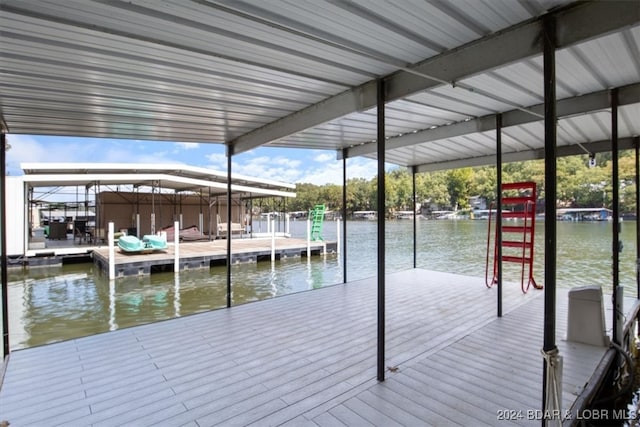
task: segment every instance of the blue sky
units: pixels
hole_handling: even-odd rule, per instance
[[[226,171],[225,146],[218,144],[204,144],[176,142],[59,137],[32,135],[18,135],[8,134],[7,139],[11,147],[7,152],[7,167],[9,175],[21,175],[20,162],[86,162],[151,163],[155,164],[176,163],[209,168],[220,171]],[[342,161],[336,160],[336,151],[271,148],[264,147],[234,156],[232,168],[233,173],[294,183],[308,182],[320,185],[328,183],[342,184]],[[347,175],[349,179],[359,177],[370,179],[376,175],[377,165],[373,159],[355,158],[347,162]]]

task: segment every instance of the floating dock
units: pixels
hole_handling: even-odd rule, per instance
[[[517,283],[504,283],[504,317],[496,318],[496,289],[486,289],[482,278],[416,269],[386,275],[387,380],[376,381],[376,277],[160,322],[14,352],[10,355],[0,396],[1,416],[13,425],[167,425],[285,425],[294,426],[358,425],[540,425],[542,388],[543,292],[533,290],[523,296]],[[567,425],[590,413],[580,412],[595,384],[603,378],[610,348],[566,342],[567,289],[558,289],[557,314],[558,347],[564,360],[562,383],[562,414]],[[628,310],[635,304],[624,301],[628,318],[636,318]]]
[[[115,247],[115,269],[116,277],[147,275],[155,272],[174,271],[175,261],[175,248],[171,243],[167,250],[150,253],[137,253],[130,254],[121,252],[119,248]],[[226,265],[227,255],[227,241],[223,239],[209,241],[180,243],[178,250],[180,270],[203,269],[218,265]],[[270,260],[272,255],[272,238],[247,238],[245,239],[232,239],[231,249],[231,256],[232,264]],[[307,256],[307,241],[303,239],[276,237],[273,251],[276,260],[285,258]],[[92,255],[95,264],[104,274],[108,274],[109,264],[109,250],[105,247],[93,249]],[[310,243],[310,255],[335,252],[337,248],[336,242],[314,241]]]

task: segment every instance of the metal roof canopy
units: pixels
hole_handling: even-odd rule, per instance
[[[556,153],[555,102],[548,104],[544,115],[536,111],[551,83],[553,98],[567,103],[565,113],[560,112],[557,145],[600,147],[612,132],[605,117],[613,111],[609,102],[582,103],[616,87],[629,98],[619,106],[620,128],[613,133],[623,139],[640,134],[640,4],[636,1],[506,0],[410,1],[403,2],[356,0],[293,1],[211,0],[130,0],[0,0],[0,119],[4,133],[18,133],[226,143],[230,170],[231,156],[263,145],[337,150],[342,156],[365,155],[378,158],[378,198],[384,201],[384,160],[421,169],[489,162],[495,154],[493,130],[480,127],[500,113],[516,117],[519,111],[529,116],[504,127],[503,158],[532,156],[544,147],[547,160]],[[378,252],[378,380],[385,379],[384,336],[384,250]],[[545,353],[548,337],[555,338],[555,257],[549,256],[549,285],[545,293]],[[542,46],[557,71],[543,81]],[[378,221],[378,248],[385,247],[384,221]],[[231,268],[227,263],[227,306],[231,306]],[[545,175],[555,177],[555,162],[546,162]],[[547,216],[551,215],[555,197],[548,197]],[[553,239],[547,239],[545,249],[554,254]],[[552,135],[553,145],[544,143],[543,134]],[[556,40],[544,39],[542,34],[553,34]],[[227,253],[231,255],[231,239],[227,239]]]
[[[227,191],[226,174],[208,169],[174,164],[132,164],[120,163],[116,164],[104,163],[25,163],[20,165],[25,173],[22,178],[30,187],[73,186],[83,186],[89,188],[97,184],[104,185],[124,185],[158,187],[165,189],[171,189],[177,192],[200,192],[216,196],[225,195]],[[232,174],[232,193],[242,193],[249,194],[253,197],[296,197],[295,192],[287,190],[295,190],[295,185],[286,183]]]
[[[620,138],[640,135],[640,6],[634,1],[574,2],[566,0],[423,2],[347,2],[332,0],[313,2],[248,2],[232,0],[153,1],[75,0],[30,1],[0,0],[0,116],[4,132],[18,133],[226,143],[232,155],[263,145],[297,148],[333,149],[340,155],[375,157],[376,121],[375,78],[386,79],[386,115],[387,161],[426,170],[492,162],[491,123],[497,113],[505,113],[503,150],[506,160],[530,158],[542,149],[541,124],[542,81],[541,34],[543,16],[552,14],[557,24],[557,86],[560,122],[558,147],[590,144],[607,139],[599,115],[608,110],[608,88],[622,87]]]

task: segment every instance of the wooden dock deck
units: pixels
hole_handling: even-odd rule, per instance
[[[214,311],[11,353],[0,395],[0,417],[13,425],[138,426],[288,425],[293,426],[540,425],[540,420],[526,414],[541,409],[543,306],[540,290],[522,296],[518,284],[504,284],[504,318],[495,318],[496,289],[486,289],[481,278],[415,269],[387,275],[387,381],[376,382],[376,278],[368,279]],[[564,359],[562,409],[571,407],[604,355],[607,348],[565,342],[567,291],[558,289],[558,346]],[[522,411],[523,418],[498,419],[508,411]]]
[[[173,244],[169,244],[168,250],[150,253],[138,254],[121,253],[116,246],[115,255],[115,265],[116,277],[147,275],[155,270],[162,271],[173,271],[174,267],[175,251]],[[180,271],[201,268],[209,268],[213,265],[225,265],[227,256],[227,244],[225,239],[218,240],[180,243],[179,247]],[[232,263],[253,262],[270,259],[272,251],[272,238],[244,238],[242,239],[232,239]],[[275,237],[275,258],[279,259],[307,255],[307,241],[303,239],[280,237]],[[101,247],[93,250],[94,263],[107,275],[109,263],[107,247]],[[336,242],[313,241],[310,246],[312,255],[323,253],[325,249],[329,252],[336,252]]]

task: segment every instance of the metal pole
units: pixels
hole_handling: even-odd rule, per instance
[[[7,357],[10,351],[9,344],[9,331],[8,308],[8,274],[7,270],[8,266],[7,253],[7,238],[6,227],[7,223],[6,190],[6,134],[2,132],[0,135],[0,174],[1,178],[0,189],[0,227],[2,232],[2,236],[0,242],[1,259],[0,264],[2,288],[2,322],[3,344],[3,359]]]
[[[346,160],[347,149],[343,149],[343,186],[342,197],[343,237],[343,283],[347,283],[347,158]]]
[[[497,258],[497,317],[502,317],[503,309],[502,305],[503,301],[503,283],[502,245],[502,137],[502,114],[497,114],[496,119],[496,170],[497,188],[496,211],[496,240],[497,252],[495,255]]]
[[[180,225],[178,221],[174,221],[174,273],[179,273],[180,269],[180,262],[179,241],[179,229]]]
[[[141,234],[140,225],[140,211],[139,190],[139,186],[137,186],[136,189],[136,237],[140,238]]]
[[[636,269],[637,293],[637,298],[640,299],[640,226],[638,225],[640,220],[640,137],[634,137],[635,147],[635,172],[636,194],[636,256],[637,260]]]
[[[336,254],[339,255],[341,251],[341,247],[340,218],[336,218]]]
[[[617,310],[619,278],[619,255],[621,247],[620,241],[619,204],[619,162],[618,139],[618,88],[611,89],[611,124],[612,146],[612,214],[613,218],[612,225],[612,282],[613,287],[612,294],[613,320],[612,327],[613,325],[612,339],[614,343],[620,345],[619,336],[619,329],[622,325],[618,321],[619,314]]]
[[[159,224],[159,229],[162,230],[163,226],[162,214],[163,212],[162,197],[162,193],[161,180],[158,180],[158,195],[159,215],[159,219],[157,223],[156,222],[156,226]],[[156,233],[158,232],[156,227]]]
[[[101,213],[102,206],[100,202],[100,193],[99,182],[95,181],[93,186],[94,192],[95,216],[96,231],[96,235],[98,235],[98,240],[101,245],[102,233],[98,233],[98,226],[102,230],[104,230],[102,221],[103,221]]]
[[[232,298],[231,291],[232,293],[231,274],[231,235],[232,193],[231,187],[232,183],[231,175],[232,169],[232,147],[227,145],[227,237],[226,247],[227,253],[226,271],[227,293],[227,307],[230,308],[232,304]]]
[[[310,262],[311,256],[311,218],[308,217],[306,226],[307,226],[306,230],[307,242],[307,261]],[[268,220],[269,222],[270,220],[270,216]]]
[[[109,267],[108,274],[109,280],[115,280],[115,248],[114,239],[115,227],[114,222],[110,221],[108,224],[108,247],[109,263]]]
[[[413,213],[413,268],[417,268],[417,225],[416,206],[417,202],[416,197],[416,177],[417,167],[412,165],[412,197],[413,209],[412,207]]]
[[[155,226],[155,195],[156,181],[152,181],[152,194],[151,200],[152,204],[151,209],[152,210],[150,218],[151,220],[151,234],[155,234],[156,233]]]
[[[198,224],[201,237],[203,234],[203,218],[202,199],[203,201],[202,189],[200,189],[199,192],[199,209]]]
[[[288,212],[285,212],[285,233],[286,235],[290,235],[290,217]]]
[[[544,20],[543,43],[543,75],[544,81],[545,137],[545,243],[544,247],[545,259],[544,329],[543,350],[546,354],[557,349],[555,341],[556,325],[555,319],[556,311],[556,143],[556,94],[555,53],[556,35],[555,21],[552,17]],[[543,401],[543,413],[547,408],[547,358],[543,366],[543,385],[542,389]],[[541,425],[545,425],[544,419]]]
[[[252,193],[250,193],[249,204],[249,212],[247,222],[248,227],[249,225],[249,231],[251,239],[253,236],[253,200]]]
[[[271,220],[273,221],[273,225],[271,233],[271,261],[272,263],[275,262],[275,257],[276,259],[275,252],[275,233],[276,235],[275,228],[275,217]]]
[[[212,207],[211,198],[211,189],[209,186],[208,191],[208,200],[207,198],[208,206],[208,227],[209,241],[212,241],[212,230],[213,226],[212,221],[212,212],[211,205]],[[216,239],[217,237],[217,227],[216,229]]]
[[[378,79],[377,84],[377,159],[378,163],[377,192],[378,218],[377,236],[378,242],[377,246],[378,264],[377,274],[378,288],[377,315],[378,329],[377,340],[378,338],[377,359],[377,377],[378,381],[385,381],[385,209],[385,95],[385,83],[383,79]]]

